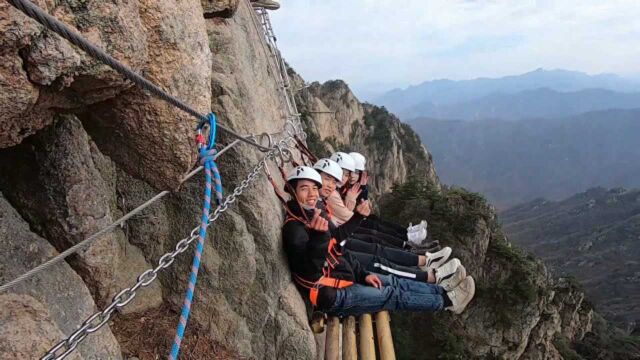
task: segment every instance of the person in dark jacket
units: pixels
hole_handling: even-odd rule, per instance
[[[338,240],[331,235],[342,236],[348,234],[348,228],[338,229],[334,235],[329,230],[329,221],[320,216],[320,210],[315,207],[320,196],[318,191],[322,186],[322,180],[319,173],[308,167],[300,166],[293,169],[287,178],[294,200],[288,203],[287,218],[283,227],[283,243],[293,277],[305,290],[314,305],[320,310],[328,313],[342,316],[376,312],[383,310],[435,311],[446,309],[458,314],[463,312],[475,293],[475,284],[472,277],[467,276],[448,292],[442,286],[398,278],[392,275],[379,275],[365,270],[355,257],[348,253],[336,249]],[[359,204],[349,226],[360,221],[368,215],[367,205]]]

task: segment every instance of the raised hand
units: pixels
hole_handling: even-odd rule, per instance
[[[359,183],[355,183],[357,184],[353,184],[349,189],[347,193],[347,196],[352,196],[353,198],[357,198],[361,192],[363,190],[360,190],[361,184]]]
[[[329,226],[328,221],[321,216],[321,210],[319,209],[315,209],[314,215],[312,219],[307,226],[308,227],[313,230],[320,232],[325,232],[329,230]]]
[[[368,200],[363,200],[358,204],[356,208],[356,212],[366,217],[368,217],[371,213],[371,208],[370,204]]]

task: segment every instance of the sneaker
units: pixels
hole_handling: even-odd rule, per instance
[[[427,271],[431,269],[436,269],[443,265],[449,258],[453,250],[449,247],[445,247],[439,251],[434,253],[428,252],[425,253],[427,260],[425,267]]]
[[[429,248],[421,247],[414,247],[409,249],[409,252],[420,256],[424,256],[426,251],[427,252],[434,253],[440,251],[442,248],[439,246],[436,246],[432,247],[427,247]]]
[[[440,250],[440,246],[438,241],[436,240],[437,241],[432,241],[425,244],[417,244],[409,242],[405,242],[405,248],[410,250],[414,253],[418,254],[419,255],[424,255],[426,251],[427,252],[436,252]]]
[[[423,230],[412,232],[407,233],[407,237],[409,242],[416,244],[420,244],[427,236],[427,232],[423,228]]]
[[[460,282],[458,286],[451,291],[447,292],[447,295],[452,302],[452,306],[447,307],[446,310],[452,311],[456,314],[460,314],[464,311],[466,307],[475,295],[475,283],[474,279],[470,275]]]
[[[263,8],[267,10],[276,10],[280,8],[280,4],[276,1],[272,0],[252,0],[251,2],[253,7],[256,8]]]
[[[426,220],[422,220],[419,224],[415,225],[412,225],[412,223],[410,223],[408,229],[407,227],[407,232],[409,233],[419,231],[424,229],[425,231],[427,228],[427,224]]]
[[[440,244],[438,240],[432,240],[434,241],[427,242],[426,244],[422,245],[427,248],[431,248],[440,246]]]
[[[454,258],[448,261],[438,268],[434,270],[434,272],[436,279],[436,284],[440,284],[444,280],[452,276],[456,271],[461,264],[460,259]]]
[[[451,291],[455,288],[467,277],[466,270],[463,265],[459,265],[456,269],[454,273],[450,274],[439,281],[438,284],[443,287],[446,292]]]

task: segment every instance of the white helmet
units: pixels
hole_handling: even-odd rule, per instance
[[[352,172],[355,171],[355,163],[353,159],[349,154],[342,152],[337,152],[330,157],[330,159],[336,162],[340,167],[344,169]]]
[[[322,179],[320,175],[317,171],[310,167],[304,166],[297,166],[289,172],[286,180],[288,181],[295,180],[304,179],[313,181],[317,183],[321,188],[322,184]]]
[[[335,161],[325,158],[324,158],[317,161],[313,168],[319,171],[326,173],[331,176],[335,178],[339,184],[341,184],[343,171],[341,167]]]
[[[360,171],[364,171],[365,169],[366,159],[362,154],[355,152],[348,153],[353,159],[355,163],[355,170]]]

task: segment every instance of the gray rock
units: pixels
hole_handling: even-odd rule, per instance
[[[22,359],[33,358],[45,353],[65,336],[52,319],[46,307],[36,299],[28,295],[6,294],[0,294],[0,341],[0,359]],[[78,352],[69,355],[68,359],[83,359]]]
[[[161,101],[151,97],[105,65],[94,59],[53,33],[43,33],[42,28],[5,2],[0,7],[0,57],[2,80],[0,87],[0,148],[16,145],[26,137],[51,123],[54,115],[52,109],[66,109],[81,116],[102,151],[131,173],[146,180],[157,188],[177,188],[182,177],[194,164],[196,156],[192,130],[197,121],[191,116]],[[209,113],[211,96],[210,85],[211,59],[200,0],[177,2],[173,0],[140,0],[120,3],[106,2],[89,2],[81,6],[71,2],[63,2],[56,5],[40,2],[45,9],[134,70],[140,72],[171,94],[183,100],[202,113]]]
[[[16,328],[16,332],[5,332],[6,326],[0,326],[0,344],[8,342],[16,346],[11,351],[28,353],[27,359],[41,356],[43,346],[48,348],[63,338],[58,338],[61,334],[70,335],[82,321],[94,313],[97,309],[87,288],[80,277],[64,262],[11,289],[9,294],[3,294],[0,298],[1,320],[3,324],[15,323],[14,315],[25,320]],[[43,239],[31,232],[28,225],[0,194],[0,249],[3,255],[0,259],[0,280],[3,284],[57,254],[54,248]],[[78,348],[78,353],[85,359],[121,359],[120,349],[107,324],[103,329],[88,337]],[[15,343],[11,340],[23,333],[25,343]],[[45,342],[32,347],[26,345],[40,340]]]
[[[201,0],[202,6],[205,16],[212,16],[228,18],[232,17],[236,12],[238,7],[241,0]]]
[[[60,116],[53,126],[44,130],[20,145],[0,152],[0,188],[6,189],[6,195],[16,205],[38,233],[45,237],[60,250],[66,249],[97,232],[115,220],[113,209],[115,198],[115,183],[110,188],[95,164],[94,159],[100,161],[104,172],[110,162],[93,147],[80,122],[74,116]],[[150,267],[139,249],[129,244],[121,229],[116,229],[95,242],[72,259],[71,263],[84,279],[100,305],[104,306],[111,302],[111,298],[123,288],[135,282],[137,275]],[[138,297],[126,310],[136,311],[158,306],[162,300],[160,288],[156,283],[145,290],[145,296]]]

